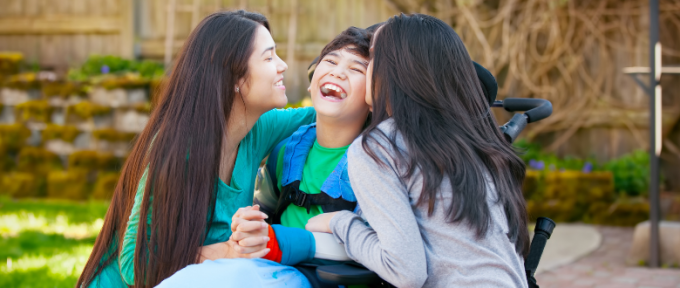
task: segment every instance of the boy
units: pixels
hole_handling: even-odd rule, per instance
[[[266,167],[259,173],[255,203],[262,205],[261,210],[269,215],[272,224],[282,224],[273,226],[268,247],[273,250],[264,258],[284,264],[291,265],[310,260],[314,256],[315,244],[310,232],[303,229],[309,219],[322,213],[343,210],[355,210],[356,202],[347,177],[347,166],[346,149],[361,132],[369,116],[369,106],[365,103],[366,81],[366,72],[369,56],[370,33],[366,30],[354,27],[350,27],[339,35],[324,48],[319,58],[308,89],[317,114],[317,123],[301,127],[290,137],[278,145],[270,155]],[[289,254],[307,255],[303,257],[288,257]]]

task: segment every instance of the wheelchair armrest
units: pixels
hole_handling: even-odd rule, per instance
[[[319,266],[316,271],[320,280],[326,283],[338,285],[355,285],[379,283],[381,279],[377,274],[365,268],[361,268],[356,266],[344,264],[337,265]]]

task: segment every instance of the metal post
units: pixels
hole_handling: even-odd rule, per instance
[[[659,220],[660,216],[659,209],[659,158],[661,150],[661,88],[660,84],[661,68],[661,46],[659,40],[659,0],[650,0],[649,28],[650,40],[650,71],[649,75],[650,79],[649,91],[650,99],[650,183],[649,187],[650,215],[650,249],[649,266],[653,268],[659,267]]]
[[[166,27],[165,42],[164,59],[165,69],[172,69],[171,65],[172,63],[172,57],[175,41],[174,37],[175,15],[177,11],[176,0],[170,0],[166,7]]]

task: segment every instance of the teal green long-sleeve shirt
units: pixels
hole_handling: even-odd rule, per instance
[[[316,113],[312,107],[295,109],[276,109],[263,114],[249,132],[240,143],[230,185],[218,179],[215,212],[210,231],[205,240],[204,245],[227,241],[231,235],[231,218],[238,208],[252,205],[253,200],[254,186],[257,170],[262,160],[270,154],[275,145],[293,133],[301,126],[315,122]],[[130,214],[121,249],[117,263],[112,263],[110,267],[104,269],[109,270],[119,267],[120,274],[124,282],[130,285],[134,285],[134,256],[141,204],[146,183],[146,172],[140,180],[136,194],[134,204]],[[147,220],[151,224],[151,212]]]

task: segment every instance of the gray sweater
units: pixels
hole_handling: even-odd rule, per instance
[[[330,227],[337,240],[344,244],[347,255],[375,272],[383,279],[398,287],[527,287],[522,258],[515,251],[514,244],[509,241],[507,221],[501,205],[496,203],[497,195],[494,186],[490,185],[487,201],[491,212],[491,224],[486,236],[480,240],[476,239],[474,231],[465,223],[447,223],[445,211],[452,196],[452,189],[447,178],[442,182],[441,193],[436,202],[434,214],[428,218],[427,205],[416,205],[422,185],[422,176],[418,174],[405,183],[399,179],[397,171],[404,171],[402,167],[396,167],[394,159],[396,155],[386,140],[380,140],[383,148],[375,144],[371,146],[381,160],[388,164],[382,168],[362,148],[360,136],[348,149],[349,177],[361,210],[361,216],[348,211],[339,212],[331,221]],[[388,119],[377,127],[390,135],[395,131],[393,119]],[[398,134],[397,143],[403,152],[408,152],[402,138]]]

